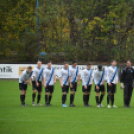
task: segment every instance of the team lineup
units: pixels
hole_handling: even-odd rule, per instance
[[[73,61],[71,66],[69,68],[69,66],[68,62],[64,62],[64,66],[60,71],[59,76],[59,80],[62,92],[63,92],[62,97],[62,107],[68,107],[68,105],[66,105],[66,100],[69,89],[70,87],[70,102],[69,106],[71,107],[75,107],[76,105],[74,104],[75,94],[77,90],[77,85],[80,86],[80,81],[82,78],[82,82],[83,102],[85,107],[91,107],[93,106],[89,104],[90,92],[93,83],[95,83],[95,89],[96,94],[95,98],[96,102],[96,107],[104,107],[102,103],[105,93],[106,90],[107,92],[107,108],[117,108],[117,107],[114,103],[114,96],[116,92],[116,85],[118,84],[119,80],[118,70],[117,66],[117,62],[114,60],[111,61],[111,66],[109,66],[106,70],[102,65],[98,65],[96,70],[94,72],[92,69],[92,63],[88,62],[86,69],[83,70],[81,75],[76,61]],[[23,71],[21,77],[20,75],[19,82],[20,95],[21,105],[26,107],[25,98],[27,88],[27,84],[31,85],[31,80],[32,82],[32,87],[33,91],[32,98],[32,105],[34,106],[36,105],[35,100],[35,98],[38,91],[37,102],[37,106],[43,106],[40,103],[42,88],[42,84],[45,89],[45,106],[48,107],[53,105],[51,105],[51,101],[53,94],[54,90],[54,86],[56,83],[56,75],[55,70],[52,66],[52,65],[51,61],[47,62],[47,68],[42,68],[42,63],[43,62],[39,61],[37,63],[37,67],[32,70],[32,69],[31,65],[26,68],[28,69]],[[122,72],[120,80],[121,84],[121,89],[125,90],[124,91],[124,107],[126,108],[130,108],[130,104],[133,88],[134,70],[131,66],[131,62],[132,61],[128,60],[125,68]],[[107,89],[105,89],[105,83],[107,83]]]

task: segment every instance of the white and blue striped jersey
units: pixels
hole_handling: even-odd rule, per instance
[[[26,71],[28,70],[24,70],[21,75],[19,79],[19,83],[27,84],[28,83],[24,82],[24,80],[26,81],[30,80],[28,79],[31,78],[31,73],[33,72],[29,73]]]
[[[97,69],[98,70],[94,71],[94,81],[95,85],[102,85],[105,80],[106,82],[106,76],[107,78],[106,74],[105,69],[102,71],[101,71]]]
[[[38,77],[39,79],[39,82],[42,82],[43,78],[43,73],[42,69],[44,68],[37,69],[39,68],[37,67],[36,66],[33,70],[32,81],[35,81],[33,77],[35,77],[37,81]],[[39,73],[40,75],[41,74],[40,77],[39,77]],[[40,74],[41,70],[42,72],[42,74],[41,72]]]
[[[69,83],[69,78],[68,80],[69,74],[69,69],[65,69],[63,67],[60,71],[59,76],[60,79],[61,77],[62,83],[63,85],[67,85],[68,87]]]
[[[118,74],[118,70],[117,67],[109,66],[107,70],[107,83],[114,83],[114,84],[118,82],[119,78]],[[116,70],[116,75],[115,73]]]
[[[69,66],[69,75],[71,82],[72,83],[77,82],[78,76],[79,74],[80,76],[80,72],[78,66],[75,67],[75,69],[72,65],[70,68]],[[77,77],[76,74],[76,70],[77,72]]]
[[[88,70],[89,69],[84,69],[82,72],[82,83],[83,87],[85,85],[88,85],[86,86],[93,84],[93,70],[92,69]]]
[[[54,76],[56,76],[55,71],[55,70],[52,66],[51,69],[46,68],[43,73],[43,77],[45,80],[46,85],[54,85]]]

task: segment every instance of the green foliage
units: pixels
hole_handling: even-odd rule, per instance
[[[75,57],[79,61],[93,60],[94,61],[109,61],[114,58],[123,63],[127,59],[133,60],[134,55],[133,51],[134,45],[133,41],[134,30],[133,26],[134,22],[134,0],[127,1],[125,0],[112,0],[108,1],[104,0],[99,1],[91,0],[90,1],[84,0],[52,0],[54,1],[46,0],[39,0],[39,11],[38,15],[39,19],[39,31],[37,31],[37,14],[36,1],[28,1],[24,0],[16,1],[3,0],[0,10],[0,49],[0,56],[5,57],[7,60],[11,55],[11,51],[17,51],[19,56],[19,60],[21,63],[21,58],[25,59],[28,62],[31,55],[33,60],[37,60],[38,53],[39,51],[54,52],[67,52],[68,54],[72,53],[72,56],[67,60],[71,60],[71,57]]]

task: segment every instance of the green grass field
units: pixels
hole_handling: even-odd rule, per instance
[[[32,106],[32,87],[28,86],[26,98],[27,107],[21,107],[20,102],[20,92],[18,88],[18,81],[12,80],[0,80],[0,134],[90,134],[124,134],[128,133],[129,134],[134,134],[134,96],[131,102],[132,109],[127,109],[123,108],[123,93],[118,84],[117,91],[115,97],[115,104],[120,108],[116,109],[112,108],[111,109],[103,108],[96,108],[95,97],[94,87],[93,85],[90,99],[90,103],[94,106],[91,108],[83,107],[81,86],[79,86],[75,98],[75,104],[78,106],[76,107],[61,108],[61,97],[62,93],[60,87],[59,82],[55,85],[55,89],[52,100],[53,107],[45,107],[44,104],[44,87],[42,94],[41,102],[43,105],[42,107]],[[106,96],[105,96],[102,104],[106,105]],[[69,104],[69,95],[68,93],[67,104]]]

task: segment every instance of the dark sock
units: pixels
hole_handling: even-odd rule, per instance
[[[62,104],[65,104],[66,99],[66,95],[64,93],[62,96]]]
[[[48,104],[48,95],[45,95],[45,104]]]
[[[103,96],[101,93],[100,100],[100,105],[103,99],[104,94]]]
[[[109,95],[107,95],[107,105],[109,105]]]
[[[70,104],[72,104],[74,100],[74,95],[72,93],[70,96]]]
[[[24,99],[23,100],[25,104],[25,94],[24,96]]]
[[[87,105],[89,101],[89,96],[91,95],[87,95]]]
[[[113,107],[114,103],[114,95],[111,95],[111,104]]]
[[[37,103],[39,103],[41,96],[42,95],[38,95],[37,99]]]
[[[24,100],[25,96],[26,95],[20,95],[21,104],[22,104],[26,103],[24,102],[25,98]]]
[[[32,96],[32,101],[35,102],[35,98],[36,94],[33,93]]]
[[[83,102],[85,105],[85,95],[83,93]]]
[[[96,96],[96,102],[98,106],[99,103],[99,96]]]
[[[52,96],[50,94],[49,97],[49,104],[50,104]]]

